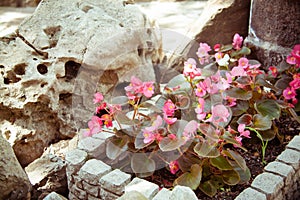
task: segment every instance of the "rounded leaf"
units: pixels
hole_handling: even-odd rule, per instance
[[[224,156],[221,155],[215,158],[212,158],[209,160],[212,166],[216,167],[221,170],[232,170],[233,168]]]
[[[214,146],[209,144],[207,141],[205,141],[197,143],[194,147],[194,152],[198,154],[201,157],[208,157],[212,158],[214,157],[218,157],[220,154],[219,150]]]
[[[235,185],[239,183],[240,182],[240,178],[238,173],[237,172],[233,170],[228,170],[230,171],[222,171],[222,176],[224,183],[228,184],[229,185]]]
[[[200,184],[199,188],[202,192],[211,197],[212,197],[217,193],[217,189],[214,185],[209,179],[208,181],[206,181]]]
[[[253,116],[253,124],[252,128],[255,128],[257,130],[267,130],[271,128],[272,124],[272,123],[271,119],[267,116],[263,116],[259,114],[257,114]]]
[[[279,111],[281,111],[280,107],[275,100],[271,99],[267,99],[259,101],[254,104],[256,111],[262,115],[265,116],[269,117],[271,120],[275,119],[279,119],[281,112]]]
[[[150,175],[154,172],[156,168],[155,161],[150,158],[148,158],[147,154],[143,153],[134,153],[131,159],[131,167],[134,173],[138,174],[142,177],[145,177]]]
[[[225,94],[230,97],[237,99],[244,100],[250,100],[252,97],[252,91],[247,91],[240,88],[234,87],[235,88],[231,88],[225,91]]]
[[[194,190],[196,190],[200,183],[202,178],[202,169],[201,165],[195,164],[194,163],[191,167],[191,171],[190,172],[186,172],[184,173],[180,176],[174,181],[174,185],[180,185],[189,187]]]

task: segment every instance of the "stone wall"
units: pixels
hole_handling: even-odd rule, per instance
[[[270,1],[252,0],[250,23],[248,37],[246,42],[249,46],[253,47],[253,51],[259,61],[266,67],[279,64],[289,53],[295,44],[300,43],[300,1],[294,0],[274,0]]]

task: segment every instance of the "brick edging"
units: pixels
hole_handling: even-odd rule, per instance
[[[160,191],[158,185],[139,178],[135,178],[131,181],[131,175],[117,169],[113,170],[110,166],[101,161],[105,156],[105,140],[113,135],[105,132],[89,137],[80,140],[77,149],[71,151],[66,154],[67,168],[67,174],[69,193],[69,199],[87,200],[106,199],[115,199],[120,198],[125,192],[136,191],[137,195],[141,195],[149,199],[157,200],[174,199],[179,199],[182,194],[190,197],[188,198],[197,200],[196,196],[190,188],[181,186],[177,186],[171,191],[164,188]],[[300,188],[300,134],[291,140],[284,151],[278,156],[276,160],[270,163],[264,168],[264,172],[255,178],[250,187],[241,192],[234,200],[268,200],[283,199],[290,200],[300,198],[300,191],[297,189]]]

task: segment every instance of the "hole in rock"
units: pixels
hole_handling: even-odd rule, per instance
[[[16,83],[20,81],[21,79],[17,77],[14,71],[8,71],[6,75],[6,77],[4,77],[4,84]]]
[[[48,70],[47,66],[43,64],[39,64],[37,67],[38,72],[43,75],[47,73],[48,71]]]
[[[23,63],[19,64],[18,64],[14,66],[14,70],[13,71],[18,75],[24,75],[25,73],[25,69],[27,66],[27,64]]]
[[[0,68],[5,68],[4,65],[0,65]]]
[[[72,94],[70,93],[62,93],[60,94],[59,95],[59,101],[63,101],[65,103],[69,105],[72,103]]]
[[[77,63],[73,61],[69,61],[65,63],[65,75],[67,80],[70,80],[76,77],[80,67],[81,67],[81,64],[79,63]]]
[[[34,62],[35,61],[39,60],[37,58],[33,58]]]
[[[138,56],[141,57],[143,53],[143,51],[142,47],[138,46],[137,50],[138,52]]]
[[[47,83],[43,83],[39,86],[42,88],[47,85]]]

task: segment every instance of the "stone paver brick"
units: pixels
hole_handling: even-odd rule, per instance
[[[67,169],[66,167],[67,172],[67,176],[69,173],[69,175],[74,173],[78,171],[83,164],[84,164],[87,159],[88,156],[86,152],[78,149],[74,149],[66,153],[65,157],[67,164]]]
[[[129,183],[130,183],[131,177],[131,175],[123,172],[118,169],[116,169],[111,172],[103,176],[100,180],[101,187],[116,194],[121,195],[124,193],[125,186]]]
[[[87,194],[86,191],[83,190],[79,188],[74,185],[73,186],[71,189],[72,193],[79,199],[81,199],[79,200],[85,199],[87,198]]]
[[[299,152],[291,149],[287,149],[281,153],[277,158],[276,160],[279,161],[281,161],[285,163],[290,165],[296,170],[300,168],[300,152]]]
[[[78,173],[81,179],[93,185],[98,185],[99,183],[100,178],[106,174],[111,171],[111,167],[100,160],[92,159],[86,162],[79,171]]]
[[[100,191],[100,195],[101,199],[108,200],[117,200],[115,199],[119,198],[119,196],[110,192],[105,190],[106,189],[101,189]]]
[[[292,180],[294,173],[295,175],[295,170],[289,165],[285,164],[281,162],[279,162],[275,161],[270,163],[264,168],[265,171],[273,173],[276,173],[284,177],[285,179],[285,184],[291,184],[293,180]]]
[[[91,158],[99,158],[102,156],[100,155],[105,155],[105,140],[98,139],[91,137],[86,137],[79,141],[78,146],[79,149],[86,151]]]
[[[95,197],[100,197],[99,193],[100,189],[100,186],[94,185],[92,185],[84,181],[82,181],[82,183],[84,191],[85,191],[89,194],[94,196]]]
[[[178,186],[175,186],[171,193],[170,198],[168,199],[173,200],[182,200],[186,199],[191,200],[198,200],[197,196],[195,194],[191,188],[184,186],[176,185]]]
[[[154,197],[152,200],[169,200],[171,195],[171,191],[165,188],[162,188]]]
[[[150,182],[136,177],[126,186],[125,187],[125,192],[133,191],[137,191],[144,195],[146,198],[151,199],[157,194],[159,190],[159,186],[155,184]]]
[[[295,137],[291,140],[287,146],[287,148],[295,149],[296,150],[300,151],[300,135],[298,136],[293,136]]]
[[[284,182],[282,177],[271,173],[265,172],[256,177],[250,186],[260,191],[264,192],[267,196],[268,199],[272,199],[277,195],[279,194],[281,190],[284,185]]]
[[[248,188],[244,190],[234,199],[237,200],[267,200],[267,199],[266,195],[256,190],[251,188]]]

